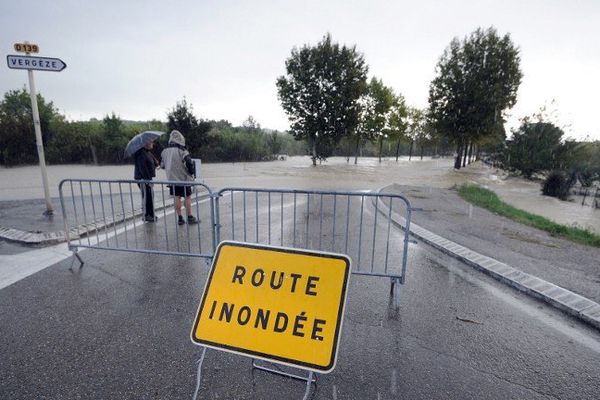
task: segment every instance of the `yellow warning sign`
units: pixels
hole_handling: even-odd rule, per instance
[[[191,333],[191,340],[197,344],[291,365],[320,372],[329,372],[334,369],[350,270],[350,259],[345,255],[227,241],[219,244]]]

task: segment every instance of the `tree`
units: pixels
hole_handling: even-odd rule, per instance
[[[332,42],[331,34],[327,34],[316,46],[304,45],[301,49],[294,48],[286,62],[286,74],[278,78],[276,84],[280,101],[289,119],[292,133],[296,139],[308,141],[313,165],[316,165],[316,160],[327,156],[343,136],[350,134],[356,129],[359,118],[358,98],[365,93],[367,67],[362,55],[358,53],[355,46],[349,47]]]
[[[416,108],[411,107],[408,109],[407,122],[407,135],[410,141],[409,154],[409,161],[411,160],[414,146],[415,142],[422,148],[427,137],[426,128],[426,117],[425,113],[421,110]]]
[[[398,160],[401,140],[406,137],[407,124],[408,110],[403,96],[399,94],[394,97],[388,117],[387,125],[385,131],[386,135],[390,138],[396,140],[396,163]]]
[[[505,112],[515,104],[517,92],[522,76],[519,66],[519,51],[511,41],[509,34],[500,37],[494,28],[483,29],[479,28],[461,41],[454,38],[439,60],[436,69],[436,76],[430,85],[429,100],[429,113],[433,121],[435,130],[451,139],[457,145],[457,155],[454,168],[461,168],[461,157],[466,159],[467,149],[483,137],[504,132]]]
[[[46,146],[47,152],[47,158],[50,163],[87,163],[92,162],[98,165],[98,156],[95,150],[100,142],[101,131],[99,124],[91,122],[72,121],[68,121],[61,115],[56,115],[51,121],[49,129],[52,133],[52,137],[48,142]],[[119,154],[123,153],[120,149]],[[106,160],[110,162],[114,160]]]
[[[33,123],[30,94],[23,88],[19,90],[11,90],[5,93],[4,98],[0,103],[0,164],[13,165],[37,162],[36,142]],[[43,142],[47,143],[51,137],[51,133],[49,129],[50,121],[57,113],[52,102],[46,102],[42,95],[38,93],[37,98]]]
[[[209,121],[202,120],[198,120],[193,113],[193,105],[188,103],[184,96],[182,102],[177,102],[175,106],[167,115],[168,119],[167,124],[167,128],[169,131],[174,130],[180,131],[186,139],[186,144],[191,154],[198,154],[201,148],[207,141],[209,132],[212,126]]]
[[[507,142],[505,161],[507,167],[512,170],[518,171],[529,179],[536,173],[555,169],[559,169],[562,160],[560,153],[565,154],[561,150],[562,145],[561,140],[564,133],[561,129],[551,123],[545,122],[534,122],[524,121],[517,131],[513,131],[513,138]]]
[[[359,104],[361,105],[360,120],[356,134],[356,143],[355,164],[357,163],[358,149],[361,139],[370,140],[378,139],[379,151],[379,160],[381,163],[381,151],[383,140],[390,116],[391,109],[394,103],[395,96],[392,89],[384,85],[382,81],[375,78],[372,78],[368,85],[366,93],[363,96]]]
[[[242,126],[248,131],[252,133],[257,133],[261,132],[261,128],[260,124],[256,121],[252,115],[249,115],[247,119],[242,123]]]
[[[132,135],[127,136],[123,121],[113,111],[111,114],[104,117],[102,124],[100,150],[101,158],[107,162],[112,163],[122,163],[125,157],[124,149],[128,141]]]

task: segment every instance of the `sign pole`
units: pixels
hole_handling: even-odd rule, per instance
[[[36,141],[37,151],[40,165],[46,205],[46,210],[43,215],[49,216],[53,216],[53,208],[50,195],[47,175],[43,143],[37,100],[35,85],[34,81],[33,70],[28,69],[28,74],[33,118]]]

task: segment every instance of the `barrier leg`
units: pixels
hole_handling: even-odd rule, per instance
[[[75,260],[76,258],[79,262],[79,269],[83,268],[84,262],[80,255],[78,254],[77,249],[71,249],[72,253],[73,253],[71,265],[69,269],[72,271]]]
[[[394,310],[399,310],[400,304],[400,279],[396,278],[392,278],[391,281],[391,285],[390,294],[392,298],[392,302]]]

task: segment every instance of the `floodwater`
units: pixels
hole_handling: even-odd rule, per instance
[[[540,195],[540,183],[509,176],[502,171],[476,163],[458,171],[452,169],[452,158],[431,159],[427,157],[423,159],[402,157],[396,162],[394,158],[385,158],[380,164],[377,158],[360,158],[355,166],[352,157],[348,163],[344,157],[334,157],[313,168],[310,159],[305,157],[291,157],[284,161],[204,164],[201,169],[202,181],[214,190],[226,187],[303,188],[342,190],[375,190],[393,184],[447,188],[467,182],[478,183],[494,191],[505,201],[517,207],[568,225],[575,225],[600,233],[600,211],[588,206],[582,206],[576,202],[566,202]],[[0,168],[0,200],[15,200],[43,198],[39,166],[13,168]],[[58,185],[61,180],[67,178],[133,179],[133,169],[132,165],[108,166],[78,165],[59,165],[47,167],[52,197],[58,197]],[[164,171],[157,171],[157,179],[165,179]]]

